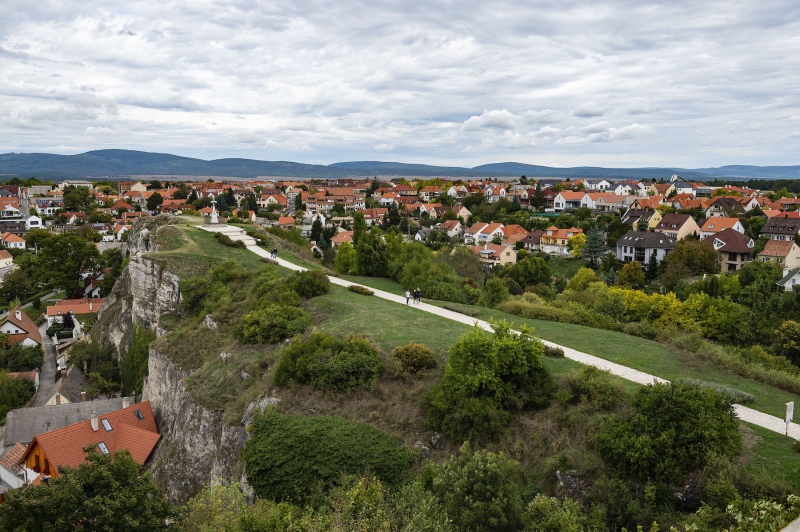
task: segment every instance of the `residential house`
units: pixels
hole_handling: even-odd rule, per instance
[[[418,242],[426,242],[431,234],[435,229],[430,228],[420,227],[414,235],[413,239]]]
[[[418,193],[419,199],[424,203],[430,202],[438,197],[443,191],[440,187],[436,186],[425,186],[420,189]]]
[[[35,436],[18,463],[44,476],[59,477],[59,467],[69,467],[74,468],[85,462],[86,455],[83,449],[93,444],[101,454],[112,455],[119,450],[128,450],[135,461],[142,464],[148,459],[160,437],[149,401],[145,401],[102,415],[92,415],[90,419]]]
[[[542,230],[534,230],[529,233],[522,241],[523,247],[526,251],[532,252],[540,250],[541,241],[541,237],[545,232]]]
[[[712,198],[706,205],[706,217],[734,217],[745,213],[745,206],[736,198],[722,196],[720,197]]]
[[[582,191],[574,191],[567,190],[557,193],[554,199],[553,207],[556,212],[560,212],[566,210],[581,208],[581,203],[586,193]]]
[[[499,223],[492,223],[478,222],[464,232],[464,240],[465,244],[484,244],[492,241],[496,237],[503,239],[503,225]]]
[[[467,208],[460,204],[454,204],[449,210],[453,212],[458,219],[460,219],[463,224],[465,224],[468,222],[469,218],[472,214]]]
[[[687,211],[694,209],[699,209],[706,210],[706,200],[691,198],[685,197],[687,198],[674,198],[672,203],[673,209]]]
[[[552,226],[547,228],[540,238],[540,248],[543,252],[556,255],[563,256],[569,255],[570,253],[567,247],[569,239],[579,234],[583,234],[583,230],[578,228],[570,228],[562,229]]]
[[[493,203],[505,198],[506,198],[507,194],[506,188],[502,186],[491,186],[486,188],[485,193],[486,198],[488,203]]]
[[[785,213],[768,219],[761,229],[760,234],[772,240],[793,240],[800,230],[800,218],[791,216],[787,213]]]
[[[654,182],[649,186],[647,190],[647,194],[651,196],[660,196],[667,197],[672,193],[676,191],[674,184],[670,183],[659,184]]]
[[[392,191],[397,193],[401,196],[411,197],[415,197],[419,194],[417,188],[410,185],[401,184],[396,186]]]
[[[677,241],[682,240],[691,235],[696,235],[700,232],[700,228],[692,216],[688,214],[669,213],[664,215],[654,229],[654,231],[664,234]]]
[[[554,208],[555,197],[559,194],[552,189],[553,188],[547,187],[540,191],[540,196],[544,204],[545,208]]]
[[[464,231],[464,227],[459,220],[448,220],[439,224],[440,230],[446,232],[449,238],[461,237]]]
[[[8,491],[21,488],[28,482],[31,482],[38,477],[38,473],[28,469],[19,467],[18,464],[25,451],[26,447],[21,443],[16,443],[4,454],[0,460],[0,503],[5,503],[5,495]]]
[[[659,262],[663,260],[669,252],[675,248],[675,240],[665,234],[656,232],[630,231],[617,240],[616,254],[618,259],[625,263],[636,261],[645,266],[651,259],[653,254]]]
[[[85,373],[72,364],[64,371],[63,366],[67,363],[62,357],[58,362],[59,364],[60,378],[57,382],[54,390],[50,392],[49,396],[46,401],[46,406],[54,406],[73,403],[83,402],[87,400],[87,394],[91,394],[93,383]]]
[[[515,246],[517,242],[522,240],[528,236],[528,231],[521,226],[517,224],[511,224],[503,227],[502,231],[504,236],[502,242],[507,245]]]
[[[455,198],[462,199],[470,194],[466,186],[462,185],[452,185],[447,191],[448,195]]]
[[[40,376],[39,369],[33,369],[35,370],[16,372],[9,372],[8,374],[9,376],[25,380],[27,380],[33,384],[36,390],[38,390],[40,383]]]
[[[776,284],[783,287],[785,291],[793,291],[795,287],[800,285],[800,267],[792,269],[784,268],[783,273],[783,278],[776,282]]]
[[[26,245],[24,238],[10,232],[4,232],[0,237],[0,241],[3,247],[11,249],[25,249]]]
[[[128,226],[120,224],[116,224],[113,229],[113,232],[117,241],[123,241],[125,237],[124,235],[129,232],[132,226]]]
[[[13,257],[8,251],[4,249],[0,249],[0,270],[11,267],[13,263]]]
[[[635,193],[634,188],[629,183],[625,182],[617,182],[611,184],[607,191],[608,192],[618,195],[631,195]]]
[[[367,227],[370,227],[374,223],[381,225],[384,219],[388,214],[388,208],[372,208],[370,209],[361,209],[360,211],[364,216],[365,222]]]
[[[389,192],[382,195],[378,201],[378,204],[384,207],[390,207],[398,203],[397,199],[400,197],[399,194],[393,192]]]
[[[697,190],[694,184],[688,182],[682,181],[678,181],[673,183],[677,195],[688,195],[693,197],[697,195]]]
[[[489,270],[498,265],[516,264],[517,254],[513,247],[507,245],[486,243],[485,245],[470,246],[470,249],[478,255],[481,262],[485,269]]]
[[[294,228],[295,222],[294,217],[290,216],[280,216],[278,220],[278,227],[285,230],[290,230]]]
[[[710,243],[718,254],[718,259],[720,270],[722,273],[737,271],[753,260],[753,252],[755,244],[754,240],[748,236],[740,232],[733,229],[726,229],[701,240]]]
[[[622,222],[638,230],[639,224],[641,223],[646,224],[646,227],[650,229],[654,229],[662,219],[661,213],[656,210],[628,209],[623,215],[621,219]]]
[[[661,205],[665,203],[665,197],[658,195],[656,196],[649,196],[640,198],[636,198],[630,203],[630,208],[639,209],[650,209],[655,210]]]
[[[584,180],[585,189],[589,191],[603,192],[610,191],[613,185],[612,183],[604,179],[600,178],[588,178]]]
[[[439,218],[439,213],[443,211],[441,203],[430,203],[421,205],[419,209],[420,215],[427,214],[431,218]]]
[[[346,242],[352,244],[354,231],[341,231],[331,238],[331,246],[335,248]]]
[[[607,193],[601,193],[594,202],[594,210],[602,212],[614,212],[618,213],[630,207],[637,199],[633,196],[619,195]],[[649,210],[655,210],[653,207]]]
[[[34,215],[30,215],[22,217],[25,223],[26,230],[30,230],[36,228],[43,228],[44,226],[42,218],[38,216]]]
[[[104,300],[100,298],[84,298],[80,299],[67,299],[59,300],[53,305],[49,305],[46,310],[46,317],[49,329],[56,323],[63,324],[63,315],[68,314],[75,316],[96,315],[99,311]],[[75,320],[77,328],[80,328],[78,320]]]
[[[9,335],[9,345],[21,344],[23,346],[38,346],[42,344],[42,339],[38,328],[31,318],[17,305],[8,315],[5,320],[0,325],[0,332],[4,333]]]
[[[783,268],[788,268],[792,269],[800,267],[800,248],[794,240],[768,240],[763,250],[758,255],[760,262],[774,262],[778,264]]]
[[[728,229],[732,229],[741,233],[745,232],[744,226],[743,226],[738,218],[726,217],[713,217],[706,219],[700,228],[700,239],[702,240],[721,231]]]

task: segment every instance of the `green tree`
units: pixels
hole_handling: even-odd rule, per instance
[[[621,287],[633,289],[642,289],[645,285],[646,277],[641,264],[637,261],[633,261],[624,265],[618,275],[616,285]]]
[[[300,193],[296,193],[294,200],[295,208],[297,210],[303,210],[303,208],[302,197]]]
[[[495,453],[485,450],[471,451],[469,444],[465,443],[459,451],[458,455],[440,465],[428,464],[422,475],[424,484],[436,497],[458,530],[473,531],[494,531],[523,530],[525,522],[525,515],[521,491],[522,471],[519,463],[503,453]]]
[[[320,243],[322,236],[323,226],[320,218],[318,216],[312,224],[310,236],[310,240],[313,242]]]
[[[784,357],[790,360],[794,365],[800,365],[800,323],[792,320],[786,320],[774,331],[774,341],[773,345],[776,354]]]
[[[353,240],[353,244],[356,245],[367,232],[366,224],[363,213],[357,211],[354,215]]]
[[[504,301],[508,300],[510,297],[509,289],[502,279],[494,277],[487,281],[485,287],[483,295],[483,303],[488,307],[493,308]]]
[[[7,501],[0,508],[0,529],[12,531],[82,530],[128,531],[133,530],[176,530],[175,521],[178,515],[174,507],[155,486],[149,473],[139,477],[140,465],[135,462],[128,451],[118,451],[113,456],[101,454],[92,447],[86,449],[87,461],[76,468],[61,469],[59,477],[50,479],[48,484],[32,485],[6,493]]]
[[[34,286],[25,270],[19,268],[12,271],[5,276],[0,285],[0,298],[8,300],[18,299],[23,299],[34,294]]]
[[[522,326],[519,335],[512,334],[508,322],[492,322],[494,335],[476,326],[451,346],[442,382],[426,395],[427,424],[457,440],[495,438],[503,432],[513,412],[523,409],[547,404],[553,384],[551,375],[543,364],[543,345],[532,337],[530,329]]]
[[[42,252],[39,257],[37,277],[52,286],[70,291],[82,286],[80,273],[89,272],[94,268],[99,253],[95,245],[73,234],[60,234],[44,242]]]
[[[348,242],[344,242],[338,246],[334,263],[336,271],[341,274],[347,274],[356,269],[356,255],[353,246]]]
[[[8,374],[7,370],[4,369],[0,371],[0,424],[5,424],[6,416],[9,411],[23,407],[32,397],[35,391],[34,384],[26,379],[14,377]]]
[[[38,253],[38,252],[42,247],[45,242],[54,236],[49,230],[36,228],[32,228],[25,234],[26,247],[33,250]]]
[[[148,188],[151,190],[158,190],[163,188],[162,184],[159,180],[155,179],[154,179],[149,183]]]
[[[686,474],[702,469],[713,455],[732,457],[741,451],[741,437],[738,431],[738,422],[730,397],[710,389],[682,383],[656,384],[639,388],[632,401],[630,413],[621,416],[613,415],[605,421],[597,437],[596,448],[600,454],[622,478],[632,478],[675,486],[682,483]]]
[[[388,209],[387,220],[387,226],[399,226],[401,220],[401,216],[399,211],[397,207],[393,205]]]
[[[591,267],[595,268],[598,262],[603,256],[605,252],[605,247],[603,233],[599,228],[595,227],[590,230],[587,235],[585,245],[582,251],[582,256],[590,261]]]
[[[378,227],[374,226],[363,235],[355,245],[356,263],[356,268],[359,275],[372,276],[376,277],[386,275],[387,269],[387,260],[386,245],[382,233]],[[355,232],[354,234],[354,243],[355,241]]]
[[[149,346],[156,338],[155,333],[147,329],[142,324],[137,324],[134,328],[134,333],[131,345],[120,355],[119,364],[122,389],[124,395],[131,395],[137,392],[142,393],[144,376],[147,374],[149,355]],[[108,377],[107,371],[104,376]],[[106,380],[114,380],[110,378]]]
[[[80,211],[91,210],[95,205],[95,201],[94,197],[90,195],[89,190],[85,187],[77,187],[69,186],[64,189],[63,199],[65,208],[74,211]]]
[[[704,273],[717,273],[717,254],[712,245],[706,241],[697,241],[683,240],[676,243],[674,250],[669,253],[664,260],[666,266],[682,267],[692,275],[700,275]]]
[[[503,268],[500,273],[501,277],[509,277],[515,281],[520,287],[525,287],[540,284],[551,284],[552,272],[544,259],[538,256],[532,255],[526,257],[514,264]]]
[[[163,204],[163,198],[160,193],[155,192],[147,198],[146,202],[148,210],[152,211],[157,209],[161,205]]]
[[[570,253],[576,258],[581,258],[584,247],[585,247],[587,238],[585,234],[580,233],[568,239],[567,244],[567,248]]]
[[[659,267],[659,263],[656,253],[651,253],[650,257],[647,262],[645,274],[645,278],[647,282],[651,282],[657,280],[658,276]]]

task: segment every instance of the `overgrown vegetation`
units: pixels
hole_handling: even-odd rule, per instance
[[[121,354],[119,359],[120,381],[123,395],[132,395],[142,392],[144,379],[147,374],[149,353],[149,347],[156,337],[155,333],[146,328],[140,324],[134,325],[134,332],[131,345]]]
[[[4,370],[0,370],[0,425],[4,425],[8,412],[14,409],[23,407],[33,396],[35,392],[35,388],[33,383],[26,379],[10,375],[8,371]]]

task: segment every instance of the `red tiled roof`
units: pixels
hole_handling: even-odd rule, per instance
[[[17,235],[9,232],[4,232],[6,233],[3,233],[1,237],[0,237],[3,241],[8,242],[16,243],[25,242],[25,240]]]
[[[81,299],[66,299],[57,301],[56,304],[47,307],[47,316],[51,317],[66,314],[71,312],[76,315],[97,313],[101,307],[103,302],[103,298],[85,298]]]
[[[759,254],[759,256],[781,257],[784,258],[790,253],[795,243],[793,240],[781,240],[770,239],[767,242],[763,250]]]
[[[347,242],[352,243],[354,231],[343,231],[332,237],[331,240],[332,243],[343,243]]]
[[[41,335],[36,325],[26,313],[18,306],[9,313],[7,319],[2,323],[9,322],[25,332],[25,334],[10,334],[10,342],[12,346],[23,341],[27,336],[41,346],[42,343]],[[20,319],[17,319],[17,311],[19,311]]]
[[[18,474],[21,470],[18,465],[25,452],[26,448],[24,444],[17,442],[0,460],[0,466],[2,466],[6,469],[14,474]]]
[[[93,431],[91,424],[91,418],[60,429],[38,435],[32,440],[25,453],[18,463],[22,463],[29,451],[38,444],[53,467],[76,467],[85,461],[84,447],[104,443],[110,454],[122,449],[130,451],[132,457],[140,464],[146,461],[160,438],[149,401],[145,401],[98,417],[98,431]],[[105,418],[112,429],[108,432],[102,423]],[[144,419],[140,421],[135,414],[136,409],[140,411]]]

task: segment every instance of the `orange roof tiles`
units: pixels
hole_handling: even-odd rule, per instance
[[[66,314],[71,312],[76,315],[96,313],[100,310],[103,302],[103,298],[84,298],[80,299],[66,299],[57,301],[56,304],[47,307],[47,316],[51,317]]]
[[[10,342],[12,346],[22,341],[26,338],[29,338],[41,346],[42,339],[38,328],[31,318],[17,305],[8,315],[7,318],[3,323],[9,322],[25,332],[24,334],[18,333],[10,335]]]
[[[44,453],[47,459],[54,468],[63,467],[76,467],[85,461],[84,448],[90,445],[97,445],[102,442],[112,456],[118,450],[128,450],[138,463],[144,463],[151,453],[160,438],[149,401],[145,401],[98,417],[98,430],[92,430],[91,418],[57,430],[37,435],[31,442],[19,463],[38,445]],[[106,430],[103,423],[104,419],[108,421],[111,431]],[[143,419],[139,420],[135,413],[136,409],[141,412]]]

